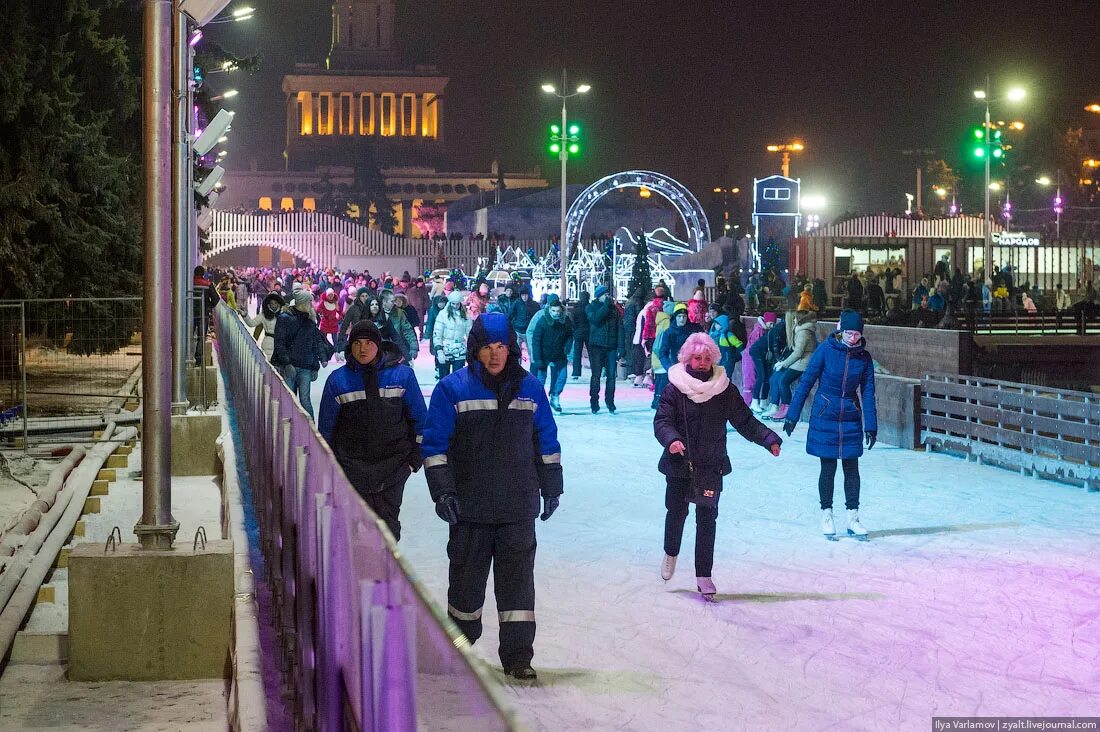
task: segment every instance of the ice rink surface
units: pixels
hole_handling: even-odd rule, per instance
[[[733,469],[721,497],[714,574],[719,602],[706,604],[694,590],[694,518],[690,515],[676,575],[668,583],[661,581],[664,482],[656,467],[661,450],[652,433],[651,392],[618,382],[618,414],[590,414],[586,381],[567,385],[558,422],[565,481],[561,507],[549,522],[538,524],[536,686],[508,683],[498,669],[496,612],[490,581],[485,610],[485,633],[474,649],[493,668],[522,722],[533,730],[928,730],[933,716],[1096,715],[1100,709],[1100,494],[948,457],[878,445],[861,459],[861,517],[872,541],[826,541],[818,532],[817,459],[805,454],[805,424],[785,443],[779,459],[729,431],[728,444]],[[436,517],[422,473],[413,476],[404,493],[402,550],[439,603],[445,606],[447,585],[446,524]],[[415,366],[427,397],[435,381],[427,354]],[[836,494],[838,533],[843,533],[843,487],[838,470]],[[329,369],[313,384],[316,408]]]

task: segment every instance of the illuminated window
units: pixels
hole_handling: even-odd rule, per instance
[[[349,93],[342,93],[339,98],[339,134],[344,135],[353,135],[355,132],[354,119],[354,109],[353,96]]]
[[[363,136],[371,136],[375,134],[375,103],[374,94],[370,93],[362,93],[360,96],[360,119],[359,134]]]
[[[435,138],[438,136],[438,116],[440,100],[437,95],[429,93],[423,96],[423,106],[421,114],[421,133],[424,137]]]
[[[313,102],[311,94],[305,91],[298,92],[296,103],[298,120],[298,126],[300,131],[300,135],[308,136],[313,134]]]
[[[282,197],[280,205],[280,209],[285,211],[294,209],[294,202],[293,198],[289,197]]]
[[[271,197],[260,197],[258,207],[260,210],[271,211],[273,203]]]
[[[401,97],[401,136],[415,136],[417,132],[416,126],[417,116],[417,104],[416,95],[412,94],[403,94]]]
[[[314,197],[308,197],[303,199],[302,205],[302,209],[310,211],[316,211],[316,202]]]
[[[327,92],[318,93],[317,135],[329,135],[333,134],[333,105],[332,94]]]
[[[380,130],[382,136],[392,136],[396,135],[396,96],[392,93],[385,93],[380,96]]]
[[[791,190],[786,188],[763,188],[763,200],[790,200],[791,196]]]

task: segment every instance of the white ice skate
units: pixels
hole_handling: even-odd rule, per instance
[[[777,412],[779,411],[779,405],[774,403],[769,403],[766,409],[761,413],[760,418],[769,418]]]
[[[822,512],[821,525],[821,529],[826,538],[832,541],[836,541],[837,540],[834,523],[832,509],[823,509]]]
[[[703,598],[705,600],[709,602],[716,602],[716,587],[711,577],[697,577],[697,587]]]
[[[667,581],[671,579],[676,569],[677,557],[665,554],[661,567],[661,576],[663,580]]]
[[[868,533],[861,523],[859,518],[859,514],[858,510],[847,510],[848,527],[847,531],[848,535],[853,537],[861,541],[869,541]]]
[[[763,407],[759,399],[753,398],[750,405],[750,410],[754,412],[758,412],[762,411]]]

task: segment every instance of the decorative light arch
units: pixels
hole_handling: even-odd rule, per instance
[[[288,253],[295,257],[304,261],[311,267],[316,265],[308,254],[293,246],[282,241],[273,239],[243,240],[219,243],[203,254],[203,260],[205,261],[239,248],[254,247],[260,248],[265,247]]]
[[[698,252],[711,243],[711,234],[708,221],[702,207],[692,193],[676,180],[659,173],[641,170],[632,170],[608,176],[594,183],[584,190],[573,203],[567,214],[566,241],[570,247],[567,251],[573,251],[580,238],[586,218],[594,206],[605,196],[614,191],[630,188],[645,188],[663,197],[673,205],[683,221],[687,234],[688,244]],[[656,247],[670,253],[682,254],[686,252],[681,247],[663,246],[660,241],[655,241]]]

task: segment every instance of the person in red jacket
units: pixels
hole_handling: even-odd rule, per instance
[[[338,305],[336,292],[332,288],[328,288],[316,308],[318,316],[318,326],[320,331],[333,346],[340,329],[340,322],[345,311]]]

